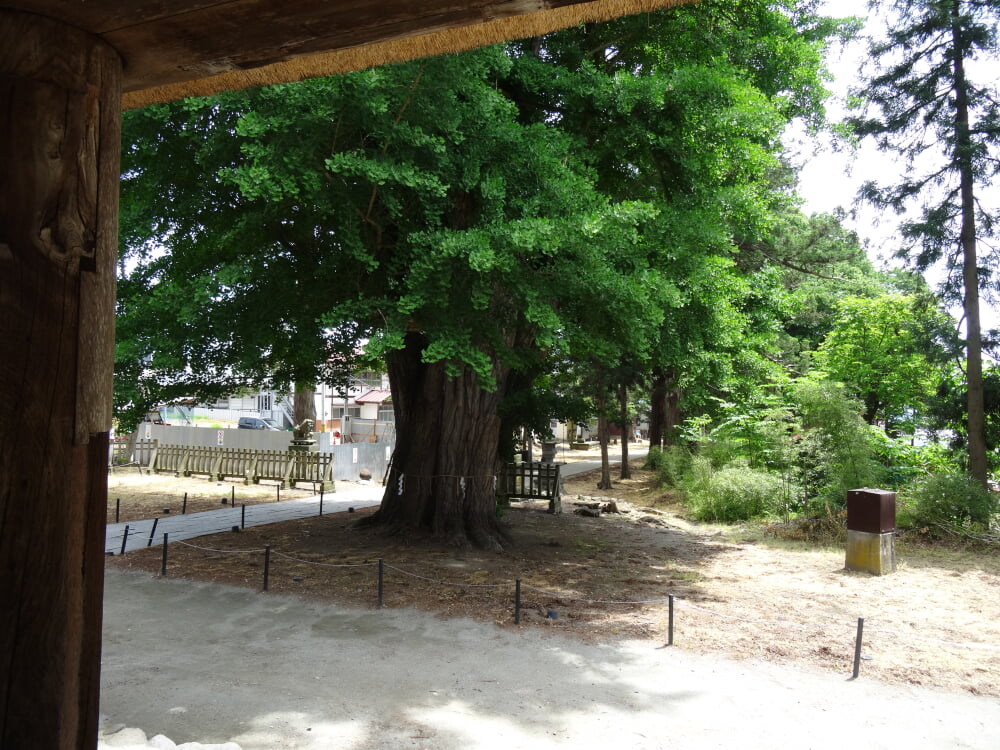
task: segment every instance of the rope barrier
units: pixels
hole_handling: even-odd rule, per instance
[[[173,543],[204,551],[220,553],[230,553],[234,554],[241,553],[241,554],[250,553],[264,552],[264,548],[248,549],[226,550],[202,547],[180,540],[173,542]]]
[[[517,601],[515,613],[515,624],[519,623],[520,589],[524,588],[556,599],[589,604],[598,604],[612,606],[631,606],[670,603],[672,612],[674,602],[679,602],[684,607],[716,617],[744,623],[776,627],[797,627],[834,624],[848,628],[851,624],[832,618],[805,621],[765,620],[734,615],[709,609],[672,595],[662,598],[639,600],[603,600],[572,596],[523,583],[519,578],[515,583],[517,591]],[[379,596],[381,601],[382,582],[381,577],[382,567],[387,568],[405,576],[435,584],[468,589],[497,589],[511,587],[511,582],[492,584],[475,584],[452,582],[421,575],[380,561],[376,562],[341,564],[325,563],[302,559],[273,550],[263,549],[231,549],[227,550],[204,547],[179,540],[173,543],[202,551],[223,554],[244,554],[272,552],[278,556],[291,561],[322,568],[359,568],[380,565]],[[878,633],[895,637],[904,641],[916,641],[960,648],[1000,652],[1000,645],[970,642],[962,642],[904,633],[886,628],[869,627],[868,633]],[[264,590],[268,590],[265,582]]]
[[[891,635],[903,640],[918,641],[928,643],[980,650],[996,651],[1000,652],[1000,645],[989,644],[970,642],[961,642],[931,638],[931,637],[902,633],[896,631],[874,627],[869,627],[867,631]]]
[[[821,620],[798,621],[794,622],[783,620],[765,620],[754,618],[748,618],[719,612],[702,607],[691,603],[686,600],[679,597],[675,597],[675,601],[680,603],[686,607],[718,617],[726,619],[730,619],[748,623],[757,624],[783,626],[795,626],[829,624],[846,625],[843,621],[832,618],[825,618]],[[849,626],[853,627],[853,623]]]
[[[492,480],[496,476],[492,474],[484,475],[457,475],[449,474],[427,475],[418,475],[406,473],[407,474],[399,474],[408,478],[427,480],[431,480],[441,478],[468,479],[487,479]]]
[[[272,549],[272,554],[286,559],[301,563],[320,567],[335,568],[366,567],[377,565],[377,562],[371,562],[351,564],[334,564],[317,562],[294,557],[277,551]]]
[[[777,620],[766,620],[725,613],[697,605],[675,596],[638,600],[607,600],[573,596],[528,584],[521,581],[490,584],[476,584],[447,581],[422,575],[384,563],[384,567],[408,577],[439,585],[470,589],[496,589],[509,588],[515,582],[518,589],[523,588],[556,599],[584,604],[596,604],[610,606],[633,606],[662,604],[675,601],[686,607],[712,616],[739,622],[774,627],[802,627],[834,624],[848,629],[854,625],[832,617],[799,621]],[[894,637],[904,641],[918,642],[983,651],[1000,652],[1000,645],[985,643],[956,641],[900,632],[887,628],[873,627],[869,624],[867,631],[869,635],[875,633]],[[271,550],[275,555],[294,562],[325,568],[358,568],[379,565],[379,562],[334,564],[308,560]],[[205,552],[224,554],[247,554],[267,552],[264,548],[246,549],[220,549],[204,547],[177,539],[174,543]],[[140,538],[143,533],[126,526],[126,530],[107,538],[106,544],[126,542],[129,536],[134,536],[141,547],[149,546],[150,541]],[[438,475],[427,477],[408,475],[416,479],[452,478],[461,479],[496,479],[492,476],[474,477],[462,477],[455,475]],[[217,529],[201,532],[206,535],[231,531],[234,525],[228,524]],[[399,483],[403,483],[403,475],[399,476]]]
[[[651,600],[637,600],[633,601],[625,600],[602,600],[577,597],[567,595],[532,586],[522,582],[522,588],[529,589],[538,592],[546,594],[554,598],[585,603],[598,604],[621,605],[635,605],[664,603],[668,602],[669,597],[665,597]]]
[[[410,577],[438,584],[466,588],[500,588],[510,586],[510,583],[492,584],[467,584],[444,581],[427,577],[412,573],[385,563],[385,568],[395,571]]]

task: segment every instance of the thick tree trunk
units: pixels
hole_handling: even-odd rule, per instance
[[[683,418],[679,405],[681,393],[681,389],[677,387],[675,370],[673,366],[655,371],[651,393],[651,403],[649,444],[651,449],[655,446],[661,448],[677,444],[676,431]]]
[[[623,384],[619,388],[619,417],[621,422],[622,444],[622,451],[619,479],[631,479],[631,468],[629,462],[629,441],[631,426],[631,422],[628,415],[628,390]]]
[[[870,392],[865,395],[864,400],[865,410],[863,414],[863,418],[866,423],[870,425],[874,425],[877,419],[881,404],[876,393]]]
[[[961,224],[960,240],[963,253],[964,308],[967,332],[967,355],[966,372],[968,388],[967,399],[967,421],[969,474],[984,487],[988,487],[988,469],[985,433],[985,406],[982,370],[982,349],[975,209],[974,180],[972,155],[973,147],[970,132],[968,88],[964,67],[966,42],[962,40],[959,2],[952,4],[955,96],[956,116],[955,120],[956,154],[960,174]]]
[[[303,385],[297,384],[295,390],[293,401],[293,409],[295,424],[298,425],[307,419],[311,420],[315,425],[316,420],[314,384],[309,384]]]
[[[105,43],[78,30],[37,16],[0,9],[0,162],[0,398],[0,596],[0,748],[95,748],[97,738],[108,451],[111,410],[121,82],[121,60]]]
[[[509,540],[499,523],[496,508],[496,487],[502,463],[498,453],[501,424],[498,409],[508,371],[498,364],[493,371],[499,388],[491,393],[481,388],[475,375],[467,371],[455,378],[449,377],[443,364],[427,364],[420,360],[426,342],[420,333],[407,333],[405,348],[389,356],[387,366],[396,418],[397,442],[381,507],[366,524],[403,532],[426,532],[447,543],[501,550]]]
[[[683,420],[683,415],[680,405],[682,390],[677,384],[676,376],[672,367],[668,372],[667,389],[665,396],[664,423],[664,437],[663,442],[664,446],[677,445],[677,431]]]
[[[677,431],[683,421],[683,413],[679,406],[681,393],[680,388],[670,388],[667,393],[667,400],[666,417],[664,425],[664,431],[665,435],[664,442],[665,446],[678,445]]]
[[[667,397],[667,374],[660,368],[655,368],[650,395],[650,418],[648,439],[650,449],[656,447],[662,449]]]
[[[609,422],[607,415],[607,396],[603,392],[597,397],[598,417],[598,437],[601,455],[601,479],[597,485],[597,489],[606,490],[612,489],[608,448],[610,440]]]

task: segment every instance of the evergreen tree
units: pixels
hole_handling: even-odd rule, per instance
[[[943,260],[950,272],[943,293],[962,300],[966,331],[967,425],[969,472],[980,484],[987,484],[980,293],[992,280],[989,269],[996,260],[979,258],[986,239],[994,234],[994,215],[980,203],[983,191],[1000,170],[1000,107],[991,80],[978,85],[972,72],[976,60],[996,57],[1000,3],[996,0],[886,0],[872,5],[889,16],[886,37],[871,44],[871,55],[879,68],[857,95],[868,109],[852,121],[859,135],[875,137],[880,148],[898,153],[908,166],[905,178],[891,186],[865,185],[861,195],[878,206],[904,211],[918,203],[916,217],[902,223],[902,252],[921,270]]]

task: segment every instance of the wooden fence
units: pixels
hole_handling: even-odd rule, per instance
[[[156,473],[172,473],[179,476],[203,475],[212,480],[220,481],[226,478],[240,477],[245,484],[258,483],[262,480],[279,481],[281,487],[303,483],[317,484],[326,491],[334,491],[333,471],[334,459],[333,454],[293,450],[281,451],[169,445],[155,443],[148,465],[150,471]]]
[[[152,451],[155,449],[158,441],[152,440],[137,440],[133,442],[126,439],[109,442],[109,467],[133,465],[148,465]]]

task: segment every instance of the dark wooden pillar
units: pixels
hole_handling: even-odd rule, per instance
[[[121,60],[105,43],[78,30],[35,15],[0,9],[0,394],[0,748],[92,748],[96,746],[103,581],[103,541],[107,486],[107,444],[110,422],[121,85]]]

